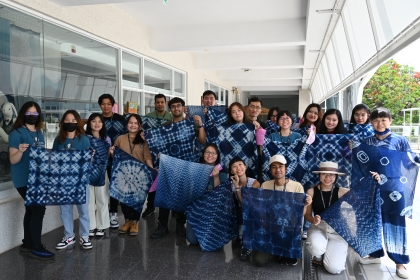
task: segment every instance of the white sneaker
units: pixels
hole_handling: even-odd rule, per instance
[[[59,250],[67,248],[68,246],[74,244],[75,242],[75,237],[64,237],[61,242],[57,244],[55,248]]]
[[[364,258],[360,258],[358,262],[361,264],[367,265],[370,264],[379,264],[381,263],[381,259],[379,258],[374,258],[366,257]]]
[[[89,230],[89,237],[94,237],[95,235],[95,229],[91,230]]]
[[[90,237],[80,237],[79,243],[80,243],[81,246],[82,244],[83,249],[92,249],[92,247],[93,247],[91,242],[89,238]]]
[[[110,227],[113,228],[119,228],[119,225],[117,213],[110,213]]]
[[[303,239],[307,239],[307,231],[302,231],[301,239],[302,238]]]
[[[396,269],[397,275],[401,278],[405,279],[409,278],[409,276],[408,272],[405,267],[404,265],[404,269]]]
[[[96,236],[103,236],[105,233],[105,229],[97,229],[96,234]]]

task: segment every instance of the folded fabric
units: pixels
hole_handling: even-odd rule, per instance
[[[99,138],[97,138],[91,135],[86,135],[89,139],[91,146],[95,151],[91,165],[90,176],[90,185],[95,186],[105,186],[105,178],[107,169],[108,161],[108,151],[110,146],[109,143]]]
[[[187,221],[192,228],[198,240],[202,250],[208,252],[216,250],[228,243],[235,237],[238,235],[238,227],[235,207],[231,190],[230,191],[231,180],[226,180],[226,181],[200,197],[187,207],[186,212]]]
[[[29,174],[25,204],[27,206],[59,205],[82,204],[86,204],[86,187],[88,186],[91,167],[92,152],[90,149],[86,150],[62,150],[58,151],[48,150],[44,148],[29,146]]]
[[[141,116],[142,122],[142,128],[145,130],[147,130],[161,127],[161,125],[162,123],[168,121],[165,119],[159,119],[147,116]]]
[[[194,128],[194,122],[190,120],[182,120],[184,121],[177,122],[154,129],[149,130],[144,133],[151,153],[153,158],[154,166],[159,166],[159,153],[165,154],[171,156],[181,159],[193,162],[198,162],[201,151],[195,148],[195,142],[196,136]]]
[[[150,188],[157,174],[155,170],[125,152],[117,147],[115,147],[113,159],[110,183],[110,196],[116,199],[122,203],[133,208],[133,209],[141,213],[144,202],[145,201]]]
[[[126,133],[127,131],[125,121],[115,120],[110,120],[105,122],[107,133],[107,134],[110,138],[112,142],[113,143],[114,143],[118,136],[119,136]]]
[[[243,232],[243,246],[248,249],[266,252],[272,254],[290,258],[302,258],[301,241],[301,233],[305,195],[304,193],[299,193],[250,188],[243,187],[242,192]]]
[[[378,184],[371,176],[364,178],[351,186],[353,187],[337,201],[319,215],[325,221],[361,256],[366,256],[382,248],[382,230],[381,207]]]
[[[161,207],[179,212],[185,212],[188,205],[205,193],[210,179],[209,175],[213,171],[213,166],[191,162],[179,159],[164,154],[160,154],[160,158],[159,173],[155,199],[154,203],[156,207]]]
[[[354,186],[362,177],[371,177],[370,171],[376,172],[381,176],[381,181],[379,182],[382,207],[382,213],[406,216],[411,218],[412,214],[412,208],[419,167],[419,155],[411,152],[404,152],[377,147],[365,144],[360,144],[360,142],[353,142],[353,153],[354,157],[352,175],[352,181]]]

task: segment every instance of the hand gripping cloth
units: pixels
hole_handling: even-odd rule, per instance
[[[108,151],[110,146],[108,142],[90,135],[86,135],[89,139],[91,146],[95,151],[91,165],[90,174],[90,185],[95,186],[105,186],[105,181],[106,171],[108,163]]]

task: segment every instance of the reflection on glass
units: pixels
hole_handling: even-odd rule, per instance
[[[140,92],[127,90],[123,90],[123,94],[124,112],[127,113],[135,113],[140,114],[140,106],[141,102],[140,96]],[[137,110],[135,110],[135,108],[137,105]],[[130,109],[131,107],[131,111]]]
[[[126,86],[137,88],[141,88],[141,81],[140,77],[141,71],[141,60],[140,58],[130,54],[123,52],[122,55],[122,71],[123,85]]]
[[[174,77],[175,87],[174,91],[175,95],[180,96],[185,96],[185,94],[183,82],[184,78],[184,74],[179,73],[175,71],[174,72]]]
[[[219,87],[213,84],[210,84],[210,88],[208,88],[216,94],[216,100],[219,100]]]
[[[145,98],[145,114],[147,114],[153,111],[155,111],[154,100],[154,96],[156,95],[148,93],[144,93]],[[166,97],[166,101],[169,101],[169,99],[170,98]]]
[[[151,91],[164,94],[171,94],[171,82],[172,70],[156,64],[146,60],[144,62],[144,84],[145,90]]]

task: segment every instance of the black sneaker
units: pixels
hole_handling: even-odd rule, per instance
[[[298,264],[298,262],[297,258],[285,258],[285,264],[289,266],[294,266]]]
[[[251,250],[245,249],[247,248],[242,247],[240,256],[240,260],[243,261],[248,261],[250,260]]]
[[[96,232],[96,236],[104,236],[105,233],[105,229],[97,229]]]
[[[83,249],[88,250],[93,248],[91,247],[93,247],[91,242],[89,238],[90,237],[80,237],[80,238],[79,242]]]
[[[185,224],[177,223],[176,226],[176,233],[181,236],[184,237],[186,236],[186,229],[184,225]]]
[[[32,246],[25,244],[21,244],[23,245],[19,246],[19,251],[22,252],[29,252],[33,249]]]
[[[41,248],[34,249],[33,248],[29,254],[30,257],[33,258],[41,260],[50,260],[54,258],[55,256],[55,254],[47,250],[43,244],[41,247]]]
[[[242,240],[241,236],[237,236],[233,243],[234,246],[238,248],[242,248]]]
[[[169,234],[168,227],[166,226],[164,226],[159,223],[158,222],[158,226],[155,232],[150,235],[150,238],[155,239],[157,239]]]
[[[155,208],[146,208],[146,209],[142,214],[142,218],[146,218],[154,214],[155,214]]]

